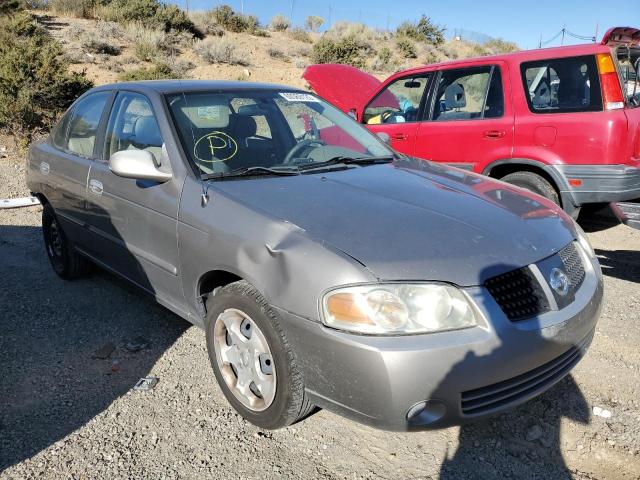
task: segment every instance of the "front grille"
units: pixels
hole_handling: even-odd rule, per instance
[[[512,321],[525,319],[539,314],[549,310],[549,305],[546,297],[541,287],[529,269],[526,267],[499,275],[490,279],[485,282],[485,286],[507,316]]]
[[[572,242],[561,250],[560,250],[559,255],[566,269],[566,273],[569,278],[571,286],[569,292],[570,294],[575,292],[581,285],[585,277],[585,270],[581,256],[576,247],[574,242]]]
[[[571,348],[555,359],[530,371],[507,380],[477,389],[461,392],[461,405],[462,413],[466,415],[475,415],[484,414],[535,395],[540,393],[565,376],[578,362],[582,357],[592,337],[592,333],[579,345]]]

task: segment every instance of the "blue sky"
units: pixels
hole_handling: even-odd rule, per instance
[[[456,29],[465,29],[516,42],[522,48],[536,48],[542,34],[543,41],[550,39],[566,25],[567,30],[580,35],[593,36],[598,23],[600,36],[611,26],[640,26],[640,17],[637,8],[633,6],[638,0],[620,3],[600,0],[536,0],[531,2],[499,0],[488,1],[468,0],[349,0],[293,0],[293,22],[302,25],[307,15],[319,15],[333,22],[342,20],[359,21],[378,28],[393,27],[405,19],[416,20],[423,12],[452,32]],[[169,3],[175,3],[184,8],[187,1],[191,10],[209,9],[217,5],[226,3],[239,11],[243,2],[245,13],[257,14],[263,23],[267,23],[272,16],[280,12],[289,17],[291,9],[291,0],[231,0],[224,1],[208,0],[174,0]],[[566,43],[584,43],[578,40],[567,39]],[[548,45],[559,45],[560,38]]]

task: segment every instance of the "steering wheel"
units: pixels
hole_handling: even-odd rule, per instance
[[[388,123],[387,119],[388,120],[394,118],[397,114],[403,112],[400,110],[387,109],[380,114],[381,123]],[[386,117],[384,116],[387,115]]]
[[[318,139],[307,139],[300,142],[289,151],[282,163],[283,165],[292,164],[295,157],[302,151],[312,146],[312,145],[323,146],[327,144],[323,141]]]

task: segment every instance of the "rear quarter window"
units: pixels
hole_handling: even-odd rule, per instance
[[[602,111],[602,102],[600,86],[595,56],[584,56],[543,60],[523,63],[521,67],[521,72],[524,90],[530,111],[537,114]]]

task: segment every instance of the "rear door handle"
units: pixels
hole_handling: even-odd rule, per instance
[[[391,135],[391,138],[394,140],[405,140],[409,137],[408,136],[407,134],[399,133],[395,133]]]
[[[507,133],[503,130],[488,130],[483,133],[483,136],[486,138],[492,139],[496,139],[503,138],[506,134]]]

